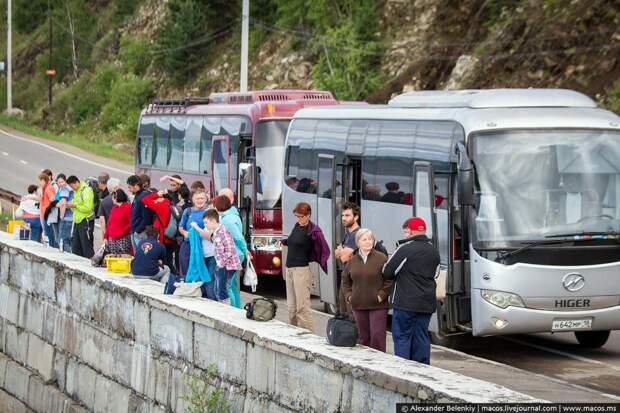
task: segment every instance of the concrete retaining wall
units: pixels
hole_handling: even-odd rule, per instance
[[[292,411],[343,412],[393,411],[396,402],[522,402],[535,400],[502,387],[439,369],[405,361],[364,347],[349,349],[329,346],[323,338],[277,321],[261,323],[246,319],[243,311],[203,299],[165,296],[159,283],[132,279],[90,267],[87,260],[25,241],[14,241],[2,234],[0,238],[0,411],[77,412],[85,410],[107,412],[182,412],[186,403],[180,396],[188,394],[187,375],[196,375],[214,364],[217,373],[211,385],[223,389],[233,412],[288,412]]]

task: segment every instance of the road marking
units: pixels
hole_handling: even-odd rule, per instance
[[[620,367],[593,359],[574,354],[548,347],[536,344],[530,343],[517,339],[509,337],[500,337],[504,340],[516,343],[522,345],[527,346],[555,354],[567,357],[576,360],[584,362],[603,366],[611,369],[616,371],[620,371]]]
[[[131,175],[132,172],[113,167],[94,161],[66,152],[47,144],[34,140],[28,139],[15,135],[0,128],[0,132],[15,139],[27,142],[41,146],[53,151],[60,153],[64,155],[98,167],[103,168],[108,171],[113,171],[127,175]]]
[[[21,163],[25,165],[27,164],[27,162],[23,160],[20,160]]]

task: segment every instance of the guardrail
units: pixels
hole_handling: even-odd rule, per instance
[[[11,191],[1,188],[0,189],[0,200],[4,200],[12,203],[13,204],[19,204],[21,200],[21,195],[15,193]]]

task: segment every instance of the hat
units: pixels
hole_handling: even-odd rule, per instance
[[[407,228],[413,231],[426,231],[426,224],[424,220],[422,218],[418,217],[414,217],[410,218],[407,224]]]

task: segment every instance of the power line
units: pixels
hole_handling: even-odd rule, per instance
[[[235,24],[236,20],[224,26],[198,39],[180,46],[171,48],[166,48],[150,50],[149,52],[153,55],[165,54],[168,52],[172,52],[182,50],[203,44],[220,37],[230,32]]]

